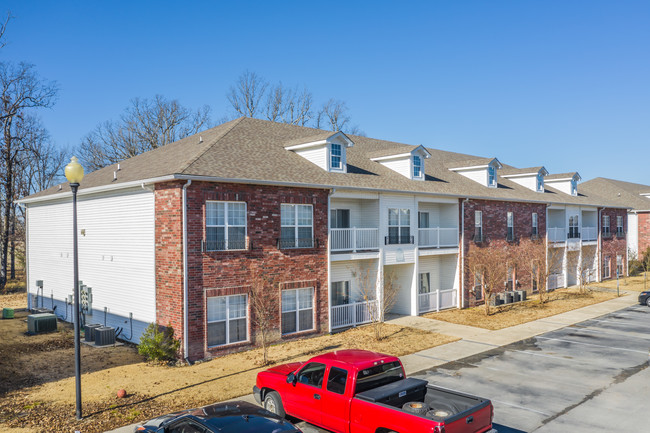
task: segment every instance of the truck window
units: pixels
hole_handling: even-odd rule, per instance
[[[335,367],[331,367],[330,370],[327,383],[327,390],[339,394],[344,394],[347,378],[347,371],[343,369]]]
[[[326,367],[325,364],[317,363],[309,363],[299,372],[298,377],[298,382],[301,383],[321,388],[324,377]]]
[[[373,366],[359,371],[357,376],[357,380],[355,394],[379,387],[405,378],[401,364],[397,361],[396,361],[386,363]]]

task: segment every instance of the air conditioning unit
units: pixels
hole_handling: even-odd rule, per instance
[[[95,340],[95,346],[100,346],[115,345],[115,328],[111,327],[105,327],[101,327],[95,328],[93,333]]]
[[[28,334],[37,334],[41,333],[50,332],[57,330],[57,320],[56,315],[48,313],[42,313],[38,314],[33,314],[29,315],[27,319],[28,325]]]
[[[527,294],[525,290],[520,290],[518,291],[517,291],[519,295],[520,301],[525,301],[526,299],[526,294]]]
[[[90,342],[95,341],[95,330],[98,328],[104,326],[100,324],[86,324],[84,328],[84,339],[86,342]]]

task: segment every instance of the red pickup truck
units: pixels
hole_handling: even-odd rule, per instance
[[[375,352],[358,350],[341,350],[317,356],[304,363],[293,363],[277,366],[259,373],[253,390],[256,401],[268,410],[282,416],[291,415],[336,433],[474,433],[497,432],[492,428],[493,408],[490,400],[430,385],[426,381],[413,378],[407,378],[399,358]]]

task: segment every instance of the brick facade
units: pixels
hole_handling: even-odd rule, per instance
[[[627,211],[623,209],[604,208],[601,213],[601,226],[600,230],[601,234],[601,248],[600,259],[601,267],[600,272],[601,278],[604,278],[605,257],[611,257],[609,269],[610,273],[610,278],[615,278],[616,274],[617,256],[622,256],[623,262],[623,272],[627,272],[627,243],[625,234],[627,231]],[[607,215],[610,217],[610,231],[611,235],[607,236],[602,236],[602,216]],[[617,236],[617,216],[623,216],[623,236]]]
[[[537,212],[538,239],[544,239],[546,235],[546,205],[535,203],[477,200],[471,200],[464,203],[464,252],[465,256],[469,256],[475,248],[496,248],[508,246],[516,256],[518,251],[523,251],[532,241],[532,214]],[[463,308],[482,304],[483,300],[476,301],[476,294],[473,293],[474,279],[466,265],[463,273],[464,303]],[[519,282],[517,289],[532,293],[533,287],[530,272],[518,272],[515,266],[513,280]],[[482,225],[483,237],[489,240],[489,243],[480,244],[473,241],[475,226],[475,211],[482,211]],[[507,212],[513,212],[514,234],[514,239],[511,243],[506,239],[507,231]],[[505,262],[502,266],[508,266]]]
[[[640,258],[650,246],[650,212],[645,212],[641,213],[638,213],[638,249]]]
[[[328,330],[327,249],[327,214],[328,190],[204,182],[193,182],[187,191],[189,316],[188,330],[189,358],[195,360],[214,356],[248,347],[255,343],[257,330],[252,327],[250,307],[248,313],[249,340],[243,343],[208,348],[206,333],[206,297],[249,293],[253,269],[262,270],[266,279],[272,281],[280,299],[282,288],[314,287],[314,330],[307,334],[315,334]],[[156,187],[157,291],[158,320],[162,324],[174,326],[177,336],[182,336],[183,283],[182,278],[182,183],[172,182]],[[206,202],[211,200],[245,202],[247,207],[247,249],[240,251],[204,251]],[[313,226],[315,243],[314,248],[278,249],[281,228],[280,211],[282,203],[295,204],[309,204],[313,206]],[[276,335],[279,335],[280,314],[278,309]]]

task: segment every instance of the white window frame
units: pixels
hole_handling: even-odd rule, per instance
[[[344,171],[344,146],[338,143],[330,143],[330,170],[337,171]],[[338,165],[334,163],[335,159],[339,160],[338,161]],[[338,150],[335,149],[338,148]]]
[[[487,177],[488,187],[496,187],[497,185],[497,170],[493,165],[489,165],[487,169]]]
[[[423,178],[424,174],[424,166],[422,157],[418,155],[413,155],[412,160],[412,174],[414,179],[419,179]]]
[[[617,232],[617,236],[621,236],[624,232],[624,229],[623,216],[619,215],[616,216]]]
[[[430,213],[425,211],[418,211],[418,228],[431,228],[430,223]],[[422,221],[426,223],[426,226],[422,225]],[[422,220],[424,219],[425,221]]]
[[[389,242],[387,243],[391,245],[402,244],[410,244],[411,233],[410,212],[410,208],[388,208],[388,236]],[[390,236],[391,228],[397,228],[398,235],[397,236],[397,242],[391,242],[391,239],[394,239],[394,236]],[[397,211],[397,224],[391,224],[391,211]],[[408,235],[403,237],[403,229],[408,229]],[[406,222],[403,221],[403,212],[407,213],[406,214]],[[404,238],[408,238],[405,242]]]
[[[611,257],[609,256],[605,256],[603,262],[603,278],[611,278]]]
[[[247,250],[247,203],[239,201],[217,201],[211,200],[206,202],[205,222],[206,238],[205,251],[211,251]],[[219,205],[223,205],[223,212],[224,224],[209,224],[208,217],[208,210],[211,205],[216,205],[215,211],[216,213]],[[231,223],[229,215],[230,209],[235,207],[232,205],[243,205],[244,209],[244,223],[243,225]],[[218,241],[217,242],[216,248],[210,248],[210,242],[208,239],[208,228],[224,228],[224,241]],[[236,248],[231,248],[229,237],[229,228],[240,228],[244,227],[244,234],[243,245],[238,241],[232,241]],[[218,242],[224,242],[223,248],[218,247]]]
[[[480,241],[482,241],[484,236],[483,230],[482,219],[482,211],[477,210],[476,212],[475,210],[474,232],[474,238],[475,240]],[[478,229],[480,237],[481,238],[477,240],[476,237],[477,229]]]
[[[207,297],[206,300],[206,345],[209,347],[220,347],[249,341],[249,324],[250,326],[248,310],[249,310],[248,297],[246,294],[239,294],[235,295],[231,295]],[[221,322],[225,322],[226,326],[225,332],[226,342],[222,344],[212,345],[208,345],[208,325],[212,323],[219,323]],[[226,314],[224,319],[212,320],[208,320],[209,314],[208,310],[209,306],[209,299],[213,299],[211,298],[225,299],[226,303]],[[230,322],[234,320],[239,320],[243,318],[246,320],[246,337],[242,340],[234,341],[230,341]],[[230,305],[231,299],[235,297],[241,297],[243,296],[245,300],[245,315],[243,316],[230,317],[231,312]]]
[[[602,218],[602,226],[601,230],[603,235],[607,236],[611,235],[611,223],[610,216],[608,215],[603,215]]]
[[[576,213],[576,215],[570,215],[569,218],[569,229],[568,238],[571,239],[579,239],[580,237],[580,232],[579,228],[580,220],[579,222],[579,217]]]
[[[531,214],[532,224],[532,234],[533,236],[537,236],[539,235],[538,224],[538,214],[535,212]]]
[[[281,316],[281,331],[282,335],[291,335],[299,333],[311,331],[315,329],[315,298],[314,300],[315,293],[313,287],[304,287],[306,288],[286,289],[282,290],[281,299],[285,293],[294,292],[295,300],[296,309],[285,310],[286,303],[282,301]],[[284,321],[283,314],[295,311],[296,315],[295,331],[285,333],[282,329],[282,322]],[[312,327],[308,329],[300,329],[300,312],[310,310],[312,311]],[[308,307],[302,307],[300,301],[300,291],[310,291],[311,301],[311,305]]]
[[[351,210],[346,208],[332,208],[330,211],[330,228],[337,229],[347,229],[351,228]],[[340,215],[347,213],[347,223],[348,223],[347,227],[339,227],[342,218]]]
[[[280,246],[282,248],[314,248],[313,229],[313,206],[309,204],[289,204],[283,203],[281,206],[281,223]],[[300,214],[299,209],[310,208],[310,220],[311,224],[308,225],[304,224],[300,224]],[[310,227],[310,236],[308,244],[300,244],[302,239],[304,243],[305,238],[299,238],[299,228]],[[294,233],[293,242],[290,244],[289,238],[285,239],[282,238],[282,229],[292,227],[294,228]],[[286,213],[282,210],[287,209],[287,214],[292,207],[293,217],[293,224],[287,224],[282,217]]]
[[[577,182],[574,178],[572,181],[571,179],[571,195],[573,196],[577,196]]]
[[[507,213],[507,238],[509,241],[513,241],[515,237],[514,226],[514,213],[510,211],[508,212]]]

